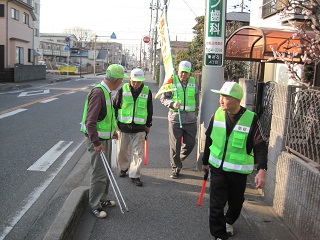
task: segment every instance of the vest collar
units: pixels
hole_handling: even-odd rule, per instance
[[[109,93],[111,93],[111,91],[105,82],[103,80],[101,81],[101,85],[102,85],[106,88]]]

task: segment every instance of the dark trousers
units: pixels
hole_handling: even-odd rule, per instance
[[[170,161],[173,172],[177,169],[181,169],[182,167],[182,161],[185,160],[192,151],[195,145],[195,140],[197,132],[197,127],[196,123],[184,124],[183,125],[181,129],[179,123],[173,123],[169,121],[168,130],[169,135],[170,153]],[[183,137],[183,143],[180,142]]]
[[[247,175],[233,172],[228,172],[218,169],[211,167],[210,186],[210,211],[209,222],[211,235],[217,238],[228,239],[228,236],[226,232],[226,223],[233,224],[238,218],[241,212],[242,207],[244,200],[244,194],[246,187]],[[224,214],[224,208],[228,202],[228,208],[226,214]]]

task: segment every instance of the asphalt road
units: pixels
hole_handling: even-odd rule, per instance
[[[61,186],[86,149],[82,148],[83,134],[79,131],[85,97],[94,84],[101,81],[103,76],[93,79],[81,78],[73,78],[69,81],[63,81],[48,85],[48,81],[38,81],[32,84],[31,88],[1,92],[0,97],[0,159],[1,163],[0,174],[1,189],[0,200],[0,239],[42,239],[54,218],[58,210],[70,192],[82,180],[83,174],[79,173],[81,177],[75,176],[68,184],[67,188],[61,190]]]

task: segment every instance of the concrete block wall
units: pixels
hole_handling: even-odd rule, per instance
[[[269,142],[268,163],[267,182],[264,191],[264,196],[267,203],[272,206],[277,215],[282,218],[285,224],[301,239],[319,239],[320,233],[320,191],[318,190],[320,185],[320,173],[314,166],[307,163],[294,155],[287,152],[285,146],[285,142],[289,117],[291,94],[295,91],[297,87],[277,84],[275,88],[272,117],[270,137]]]
[[[14,67],[14,81],[15,83],[22,82],[37,80],[45,79],[46,77],[46,66],[44,65],[26,65],[16,64]]]

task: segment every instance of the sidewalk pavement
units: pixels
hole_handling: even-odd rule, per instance
[[[45,83],[44,82],[49,84],[52,83],[59,81],[66,81],[72,79],[70,78],[80,77],[76,75],[69,75],[71,76],[63,75],[59,75],[51,74],[47,73],[45,79],[36,80],[32,81],[27,81],[18,83],[8,82],[1,82],[0,85],[0,92],[2,92],[14,90],[23,89],[27,88],[41,84]]]
[[[183,163],[183,168],[179,179],[170,179],[169,148],[167,130],[167,109],[160,103],[158,99],[154,99],[154,119],[150,134],[148,135],[149,147],[149,164],[143,167],[141,179],[144,184],[141,188],[131,183],[128,177],[122,178],[118,177],[119,169],[114,169],[114,175],[130,212],[120,213],[118,203],[116,208],[109,208],[107,219],[98,219],[94,217],[88,206],[88,191],[90,184],[90,168],[89,157],[87,152],[80,158],[78,165],[87,168],[88,172],[80,186],[72,191],[57,215],[55,220],[46,234],[44,240],[69,239],[137,239],[141,240],[148,239],[182,240],[197,239],[214,239],[210,234],[208,223],[209,191],[209,180],[204,195],[202,206],[197,205],[203,179],[203,173],[197,170],[198,166],[196,159],[196,147],[189,157]],[[255,189],[253,182],[254,173],[249,176],[243,209],[240,217],[234,225],[235,235],[229,239],[236,240],[244,239],[279,240],[293,240],[297,239],[284,224],[281,220],[263,200],[263,191]],[[146,82],[155,96],[158,89],[156,83],[151,80],[151,75],[146,73]],[[111,186],[108,191],[112,200],[116,199]]]

